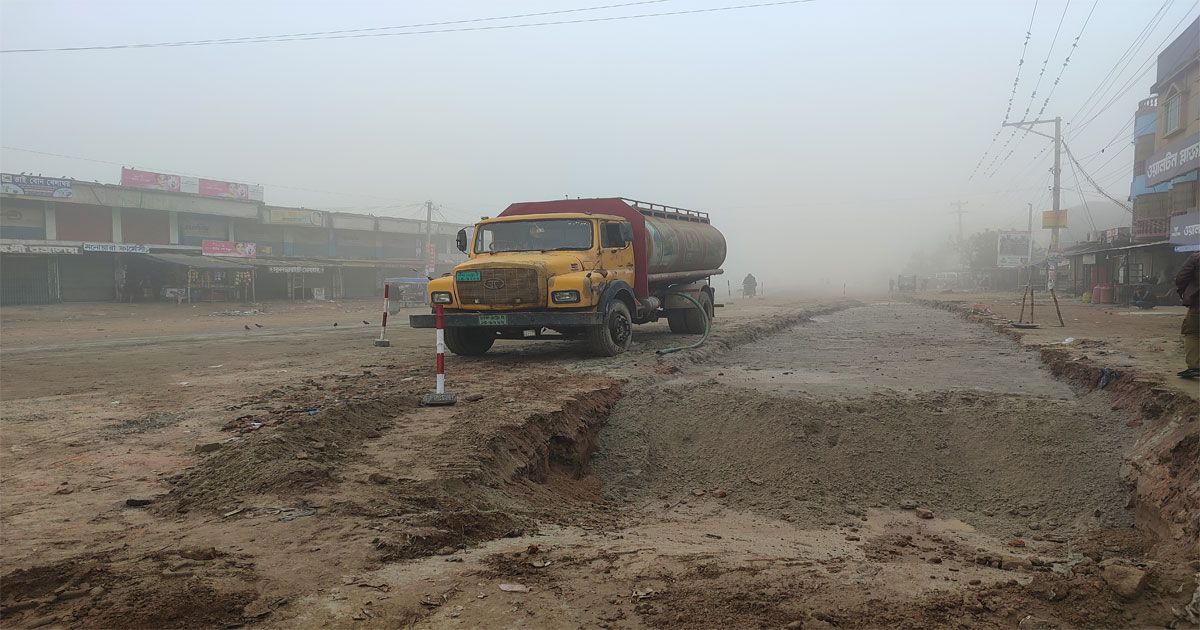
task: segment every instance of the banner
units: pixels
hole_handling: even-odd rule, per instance
[[[256,258],[257,243],[253,242],[240,242],[217,240],[206,240],[201,243],[203,255],[248,258]]]
[[[324,226],[323,213],[315,210],[297,209],[271,208],[269,214],[269,222],[273,224],[314,226]]]
[[[261,186],[184,176],[137,170],[123,167],[121,174],[121,186],[172,192],[177,192],[250,201],[263,201],[263,190]]]
[[[0,173],[0,190],[4,193],[31,196],[62,198],[69,198],[73,196],[72,180],[66,179],[57,179],[34,176]]]
[[[1008,268],[1026,266],[1029,262],[1030,233],[1026,231],[999,231],[997,237],[997,267]]]

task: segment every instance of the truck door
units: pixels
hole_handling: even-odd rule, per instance
[[[601,231],[601,267],[608,270],[622,280],[633,286],[635,282],[634,261],[634,254],[632,244],[632,225],[624,221],[602,221],[600,225]]]

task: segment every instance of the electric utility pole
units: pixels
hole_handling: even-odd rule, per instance
[[[426,214],[425,239],[424,247],[425,269],[425,274],[427,278],[433,278],[436,272],[436,260],[432,242],[432,219],[434,203],[429,200],[425,202]]]
[[[963,243],[963,216],[966,212],[963,208],[968,202],[956,201],[949,204],[957,208],[954,212],[957,216],[957,225],[958,229],[957,234],[957,243],[961,250]]]
[[[1051,240],[1047,257],[1059,251],[1059,231],[1061,203],[1061,158],[1063,143],[1061,129],[1062,117],[1051,119],[1003,123],[1002,126],[1010,126],[1024,129],[1028,132],[1051,139],[1054,143],[1054,165],[1052,171],[1053,176],[1052,203],[1054,222],[1051,229]],[[1054,135],[1050,135],[1033,129],[1033,125],[1054,123]],[[1048,288],[1053,291],[1055,271],[1048,266]]]

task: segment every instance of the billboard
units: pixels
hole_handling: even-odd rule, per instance
[[[271,208],[269,212],[269,222],[273,224],[315,226],[319,227],[324,225],[323,213],[321,211],[302,209],[276,208]]]
[[[261,186],[201,178],[145,171],[122,167],[121,186],[170,192],[179,192],[211,197],[236,199],[246,201],[263,201],[263,190]]]
[[[202,255],[248,258],[256,258],[257,243],[253,242],[239,242],[219,240],[209,240],[207,239],[202,241]]]
[[[48,178],[19,174],[1,173],[0,178],[0,189],[3,193],[31,196],[63,198],[69,198],[73,196],[72,180]]]
[[[997,235],[997,267],[1007,268],[1024,266],[1029,263],[1030,231],[999,231]]]
[[[1068,228],[1067,212],[1066,208],[1056,211],[1051,210],[1042,212],[1042,229],[1064,228]]]

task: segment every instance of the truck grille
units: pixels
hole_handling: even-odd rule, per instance
[[[479,268],[480,276],[479,281],[468,281],[456,280],[457,295],[461,304],[467,306],[478,304],[489,305],[539,305],[541,301],[537,270],[525,268]]]

